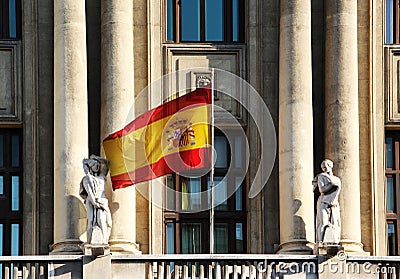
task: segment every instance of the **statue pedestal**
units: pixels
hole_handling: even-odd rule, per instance
[[[105,256],[110,255],[110,246],[106,244],[85,244],[82,246],[83,254],[86,256],[96,256],[94,257],[101,256]]]
[[[339,252],[343,251],[344,253],[344,248],[340,244],[330,243],[317,243],[314,250],[314,254],[317,255],[321,255],[325,256],[332,257],[336,256]]]

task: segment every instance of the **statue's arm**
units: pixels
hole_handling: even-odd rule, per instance
[[[90,174],[89,173],[89,168],[88,163],[89,159],[83,159],[82,164],[83,162],[83,169],[86,175]]]
[[[333,185],[332,184],[329,178],[322,175],[319,175],[318,180],[318,185],[321,192],[324,193],[329,192],[332,188]]]

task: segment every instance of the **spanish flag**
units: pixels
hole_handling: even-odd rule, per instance
[[[206,168],[210,166],[210,140],[209,133],[211,94],[211,88],[201,88],[165,103],[141,115],[127,125],[123,129],[111,134],[103,140],[103,146],[108,160],[113,189],[123,188],[141,182],[150,180],[171,173],[185,171],[197,168]]]

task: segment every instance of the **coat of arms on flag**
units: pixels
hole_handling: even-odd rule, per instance
[[[175,148],[183,147],[189,144],[191,145],[195,145],[196,144],[195,139],[195,132],[192,126],[193,125],[192,123],[188,123],[188,119],[181,119],[183,120],[178,120],[173,123],[169,125],[169,129],[164,132],[168,134],[168,141],[169,145],[168,150],[172,150]]]

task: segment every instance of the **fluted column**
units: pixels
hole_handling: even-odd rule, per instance
[[[312,106],[312,73],[311,40],[311,1],[298,1],[282,0],[280,5],[280,42],[279,65],[279,178],[280,212],[280,248],[279,253],[291,253],[308,254],[312,253],[314,237],[314,197],[311,184],[313,177],[313,129]]]
[[[341,231],[342,244],[346,250],[358,252],[362,251],[360,216],[360,187],[359,154],[358,87],[358,62],[357,39],[357,0],[328,0],[326,4],[326,43],[325,86],[325,155],[334,162],[334,173],[342,179],[342,190],[340,195],[341,217],[342,224]]]
[[[101,57],[102,61],[101,76],[101,95],[102,100],[101,105],[101,139],[104,139],[107,135],[124,127],[130,109],[134,102],[134,82],[133,59],[133,4],[132,0],[102,0],[101,7],[101,33],[102,37],[101,48]],[[119,253],[138,253],[136,242],[136,202],[135,187],[129,187],[124,189],[120,189],[113,192],[109,184],[107,193],[110,200],[110,207],[112,214],[113,226],[109,242],[111,246],[111,251]]]
[[[79,185],[83,176],[82,159],[88,155],[88,123],[87,90],[86,35],[85,10],[85,1],[77,0],[55,0],[54,5],[54,238],[53,253],[79,253],[83,251],[79,248],[80,236],[86,233],[86,216],[84,206],[79,196]]]

